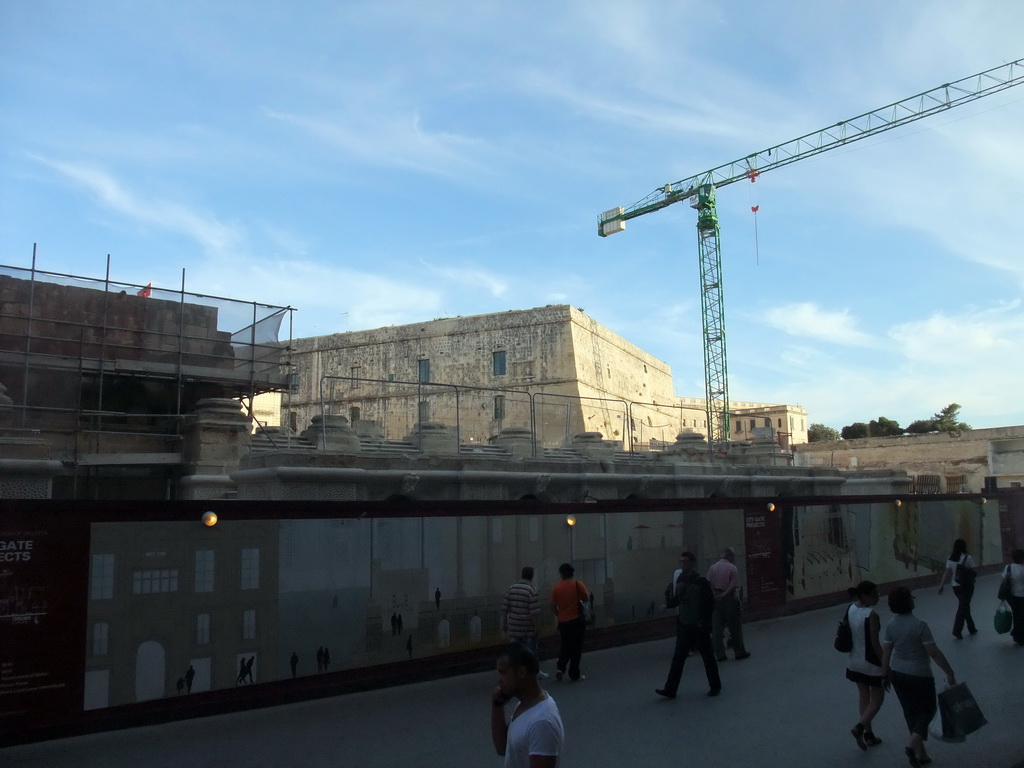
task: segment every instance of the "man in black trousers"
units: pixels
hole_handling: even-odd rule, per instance
[[[673,700],[676,696],[685,661],[691,650],[696,649],[701,654],[709,686],[708,696],[717,696],[721,690],[721,682],[711,640],[711,626],[715,600],[709,582],[695,570],[695,556],[689,551],[681,553],[680,568],[676,570],[665,594],[666,600],[664,608],[678,607],[677,634],[674,654],[664,688],[655,689],[657,694]]]

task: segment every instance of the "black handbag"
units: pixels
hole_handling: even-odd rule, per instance
[[[998,590],[997,598],[1002,601],[1008,600],[1012,595],[1012,588],[1010,572],[1010,566],[1007,565]]]
[[[850,605],[846,609],[838,625],[835,636],[834,643],[835,650],[844,653],[849,653],[853,648],[853,640],[852,631],[849,620],[849,613]]]
[[[580,619],[587,625],[592,625],[595,621],[595,617],[592,602],[589,600],[584,600],[581,595],[578,580],[576,583],[576,588],[580,613]]]

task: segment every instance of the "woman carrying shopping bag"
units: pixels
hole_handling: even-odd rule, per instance
[[[896,587],[888,596],[889,609],[894,615],[885,626],[882,635],[882,674],[891,684],[898,697],[910,735],[904,750],[910,764],[914,768],[932,762],[925,750],[929,724],[937,711],[936,687],[931,668],[931,660],[945,673],[949,687],[957,683],[952,667],[942,652],[936,645],[928,624],[913,615],[914,597],[907,587]]]

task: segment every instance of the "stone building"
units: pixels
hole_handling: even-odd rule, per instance
[[[704,399],[675,397],[670,367],[573,307],[554,305],[533,309],[447,319],[294,340],[292,359],[299,380],[282,407],[282,417],[293,432],[301,431],[316,415],[345,416],[358,432],[377,431],[393,440],[413,434],[418,424],[433,422],[455,429],[461,443],[486,445],[508,428],[529,429],[539,443],[549,447],[568,444],[578,433],[596,433],[622,450],[643,450],[672,444],[679,433],[705,433],[707,428]],[[733,402],[733,439],[750,440],[767,436],[783,448],[806,441],[807,414],[801,406]]]

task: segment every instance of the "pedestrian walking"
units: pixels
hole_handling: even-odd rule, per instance
[[[913,615],[914,597],[908,588],[900,586],[894,589],[888,596],[889,609],[896,615],[885,624],[881,640],[883,649],[882,674],[890,682],[898,697],[910,735],[905,750],[910,765],[914,768],[932,762],[925,750],[925,742],[928,737],[928,727],[937,710],[936,688],[930,661],[934,661],[946,675],[949,687],[956,684],[954,672],[948,661],[936,644],[928,624]]]
[[[858,686],[858,720],[851,732],[861,750],[883,743],[873,732],[872,721],[882,706],[885,692],[881,666],[883,652],[880,640],[880,618],[874,607],[879,601],[877,586],[872,582],[864,580],[848,592],[854,601],[848,608],[847,615],[853,642],[846,671],[846,678]]]
[[[676,697],[685,661],[691,650],[698,650],[702,658],[709,686],[708,696],[719,696],[722,687],[717,663],[712,646],[710,633],[714,604],[714,598],[709,582],[695,570],[695,556],[689,551],[681,553],[680,568],[676,570],[665,592],[665,608],[678,607],[675,648],[669,672],[664,687],[655,690],[658,695],[671,699]]]
[[[1012,561],[1003,569],[1003,577],[1009,581],[1010,593],[1007,599],[1011,609],[1013,618],[1013,623],[1011,634],[1013,641],[1018,645],[1024,645],[1024,549],[1015,549],[1010,557]]]
[[[722,552],[719,560],[709,568],[707,578],[714,596],[714,609],[712,617],[712,644],[718,663],[727,659],[724,638],[725,629],[728,629],[731,647],[737,660],[742,660],[750,657],[751,653],[745,648],[742,629],[742,608],[740,598],[740,588],[739,573],[735,563],[735,550],[731,547],[725,547]]]
[[[570,681],[585,680],[586,676],[581,673],[580,666],[586,623],[581,611],[580,601],[591,601],[591,596],[585,585],[574,578],[574,567],[568,563],[562,563],[559,568],[561,580],[552,590],[550,597],[550,605],[557,618],[559,632],[561,640],[555,679],[561,681],[567,671]]]
[[[522,642],[539,658],[539,646],[538,641],[540,626],[539,622],[540,608],[538,593],[532,582],[534,575],[534,567],[526,566],[522,568],[520,580],[511,585],[505,593],[501,613],[501,625],[510,642]],[[542,671],[538,673],[542,680],[550,676]]]
[[[956,539],[950,556],[941,577],[938,592],[942,594],[944,585],[948,576],[958,602],[953,627],[953,636],[957,639],[963,639],[962,632],[965,623],[970,635],[974,635],[978,631],[971,613],[971,602],[974,593],[977,563],[967,552],[965,539]]]
[[[491,695],[491,732],[493,744],[498,755],[504,756],[506,768],[554,768],[558,765],[564,741],[564,728],[555,700],[542,689],[538,681],[539,664],[535,655],[522,643],[512,643],[501,651],[497,660],[498,683]],[[506,720],[505,705],[514,698],[518,700],[510,718]]]

